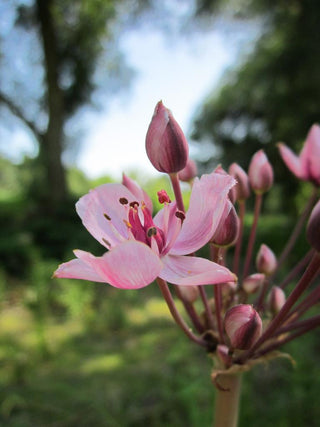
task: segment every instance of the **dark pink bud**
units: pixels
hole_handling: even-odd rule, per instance
[[[188,144],[181,128],[173,117],[171,112],[163,104],[161,100],[156,106],[153,116],[146,135],[146,149],[149,159],[153,165],[158,171],[168,173],[173,173],[181,171],[186,166],[188,158]]]
[[[311,246],[318,252],[320,252],[320,200],[319,200],[312,210],[307,226],[307,239]]]
[[[236,240],[238,236],[239,228],[239,220],[235,209],[232,203],[228,200],[226,203],[224,211],[216,231],[211,241],[214,245],[219,246],[223,246],[223,247],[232,245]]]
[[[232,187],[231,191],[235,193],[234,197],[236,201],[237,200],[241,200],[239,201],[246,200],[250,195],[250,191],[249,178],[247,174],[237,163],[234,163],[230,165],[229,170],[229,174],[235,178],[237,182],[235,186],[233,187]]]
[[[199,295],[199,290],[197,286],[179,286],[178,288],[179,292],[184,300],[190,303],[192,303],[196,301]]]
[[[252,158],[250,163],[248,172],[250,184],[253,190],[257,193],[263,193],[269,190],[273,183],[273,170],[271,165],[268,160],[268,159],[263,150],[259,150]]]
[[[259,290],[264,282],[265,278],[265,275],[260,273],[256,273],[248,276],[243,280],[242,287],[247,294],[252,294]]]
[[[267,276],[271,275],[275,270],[277,266],[277,261],[275,255],[271,249],[266,245],[262,244],[257,255],[256,262],[256,266],[259,273],[263,273]]]
[[[197,173],[197,168],[196,164],[193,160],[189,158],[186,165],[184,169],[182,169],[179,173],[179,179],[184,182],[188,182],[192,180],[196,177]]]
[[[277,314],[281,309],[285,303],[286,299],[285,293],[284,292],[281,288],[277,286],[273,286],[269,294],[268,299],[268,305],[269,309],[273,314]]]
[[[233,348],[243,350],[250,349],[261,335],[262,329],[262,322],[258,313],[253,309],[252,305],[246,304],[241,304],[233,307],[227,311],[224,321],[225,330],[230,340],[230,342]]]

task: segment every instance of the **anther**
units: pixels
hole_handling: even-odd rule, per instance
[[[111,220],[110,216],[105,213],[103,214],[105,218],[109,221],[111,221]]]
[[[176,211],[175,214],[175,216],[181,220],[183,222],[185,218],[185,213],[181,211]]]
[[[102,238],[102,240],[106,245],[110,247],[111,245],[111,243],[107,240],[104,238]]]
[[[156,227],[150,227],[147,231],[147,235],[148,237],[155,236],[157,234],[157,230]]]
[[[136,201],[134,201],[130,203],[130,207],[135,208],[137,208],[139,205],[140,204]]]
[[[121,197],[119,200],[120,204],[124,205],[128,204],[128,200],[124,197]]]

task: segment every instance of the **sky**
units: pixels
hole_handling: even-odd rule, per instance
[[[124,99],[122,96],[114,99],[109,106],[107,111],[95,118],[95,123],[86,136],[77,164],[88,176],[93,177],[110,174],[118,179],[124,171],[139,170],[149,174],[156,173],[145,154],[145,137],[156,103],[161,99],[165,106],[170,109],[183,130],[187,135],[194,112],[201,102],[218,82],[226,68],[233,63],[234,51],[235,47],[229,46],[218,32],[211,32],[202,34],[191,39],[182,39],[171,47],[161,33],[147,31],[135,32],[126,35],[121,42],[122,49],[127,56],[128,63],[136,70],[137,75],[133,83],[129,96]]]
[[[130,90],[111,98],[105,111],[91,113],[80,152],[74,159],[75,165],[84,171],[88,177],[95,178],[105,174],[119,179],[123,172],[138,171],[148,175],[157,173],[150,163],[145,152],[145,136],[156,104],[160,99],[169,108],[187,136],[192,119],[197,108],[213,88],[217,87],[221,78],[229,66],[234,64],[240,50],[247,46],[250,35],[246,35],[247,39],[228,37],[225,32],[217,30],[195,33],[187,37],[166,38],[163,32],[154,30],[149,27],[141,27],[124,33],[121,37],[119,44],[128,64],[134,69],[135,75]],[[35,145],[23,129],[16,129],[10,136],[10,145],[2,143],[1,152],[16,161],[21,160],[24,154],[35,155]],[[2,142],[8,140],[5,134]]]

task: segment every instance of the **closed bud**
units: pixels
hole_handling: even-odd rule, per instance
[[[271,275],[275,270],[277,266],[277,261],[275,255],[271,249],[266,245],[262,244],[258,252],[256,260],[256,266],[259,273],[263,273],[267,276]]]
[[[265,275],[260,273],[256,273],[248,276],[243,280],[242,287],[247,294],[252,294],[258,291],[261,287],[265,279]]]
[[[258,313],[253,309],[252,305],[246,304],[241,304],[235,306],[228,310],[225,316],[224,323],[225,330],[229,338],[231,344],[234,349],[246,350],[251,348],[261,335],[262,331],[262,322]]]
[[[261,194],[269,190],[273,183],[273,169],[268,159],[263,150],[259,150],[252,158],[250,163],[248,172],[250,184],[255,193]]]
[[[189,158],[185,167],[179,173],[179,179],[184,182],[189,182],[193,180],[196,177],[197,173],[197,168],[196,164],[193,160]]]
[[[234,293],[236,291],[237,287],[237,283],[235,282],[228,282],[220,284],[221,290],[223,296],[227,296]]]
[[[186,166],[188,158],[188,144],[183,132],[170,111],[163,104],[161,100],[156,106],[153,116],[146,135],[146,149],[149,159],[153,165],[158,171],[168,173],[175,173],[180,171]]]
[[[197,286],[179,286],[178,289],[179,294],[178,295],[182,297],[182,299],[190,303],[194,303],[197,299],[199,295],[199,290]]]
[[[268,299],[267,301],[269,310],[275,315],[279,312],[285,303],[286,299],[285,293],[284,292],[281,288],[277,286],[273,286],[269,294]]]
[[[248,199],[250,195],[251,190],[250,192],[249,178],[247,174],[237,163],[234,163],[230,165],[229,170],[229,174],[235,178],[237,182],[235,186],[234,186],[231,190],[234,194],[235,201],[236,200],[242,201]]]
[[[228,200],[225,206],[224,212],[214,235],[211,241],[214,245],[221,247],[226,247],[234,244],[238,236],[239,228],[239,220],[235,209],[232,203]]]
[[[216,353],[218,357],[225,367],[227,367],[231,365],[232,363],[232,359],[230,355],[229,354],[229,349],[226,345],[220,344],[219,344],[216,349]]]
[[[319,200],[312,210],[307,226],[307,239],[311,246],[318,252],[320,252],[320,200]]]

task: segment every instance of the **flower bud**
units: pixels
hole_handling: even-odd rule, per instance
[[[232,363],[232,359],[230,355],[229,354],[229,349],[226,345],[220,344],[219,344],[216,349],[216,353],[221,362],[227,367],[231,365]]]
[[[221,292],[223,296],[227,296],[234,293],[236,291],[237,287],[237,283],[235,282],[225,282],[220,284],[221,290]]]
[[[277,286],[273,286],[269,294],[268,299],[267,301],[269,310],[275,315],[276,314],[280,311],[283,305],[285,304],[286,298],[284,291],[279,287]]]
[[[146,135],[146,149],[149,159],[153,165],[158,171],[168,173],[173,173],[181,171],[186,166],[188,158],[188,143],[181,128],[173,117],[171,112],[163,104],[161,100],[156,106],[153,116]]]
[[[239,200],[242,201],[247,199],[250,195],[250,191],[249,178],[247,174],[237,163],[234,163],[230,165],[229,170],[229,174],[235,178],[237,182],[235,186],[229,191],[235,192],[234,196],[235,200]]]
[[[320,252],[320,200],[319,200],[312,210],[307,226],[307,239],[311,246],[318,252]]]
[[[190,303],[194,303],[197,299],[199,295],[199,290],[197,286],[180,286],[176,288],[178,288],[178,291],[182,298],[183,299],[188,302]]]
[[[268,160],[268,159],[263,150],[259,150],[259,151],[255,153],[251,160],[248,173],[249,177],[250,184],[252,188],[256,193],[261,194],[269,190],[273,183],[273,170],[271,165]]]
[[[224,321],[225,330],[230,340],[230,342],[233,348],[243,350],[250,349],[261,335],[262,331],[262,322],[258,313],[253,309],[252,305],[246,304],[241,304],[233,307],[227,311]]]
[[[224,211],[218,226],[214,235],[211,241],[214,245],[222,247],[229,246],[233,244],[236,240],[238,236],[239,228],[239,220],[235,209],[232,203],[228,200],[227,200]]]
[[[256,273],[248,276],[243,280],[242,287],[247,294],[251,294],[255,293],[258,289],[260,289],[265,279],[265,275],[260,273]]]
[[[184,182],[188,182],[192,180],[196,177],[197,173],[197,167],[195,162],[190,158],[189,158],[185,167],[179,173],[179,179]]]
[[[267,276],[271,275],[275,270],[277,266],[277,261],[275,256],[273,252],[267,245],[263,244],[262,244],[258,252],[256,260],[256,266],[259,273],[263,273]]]

